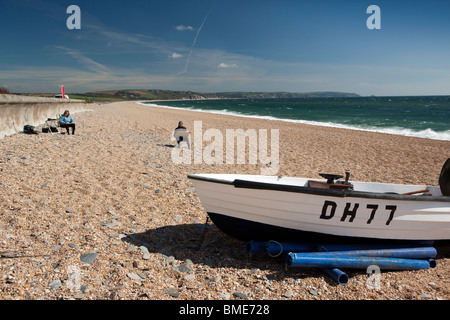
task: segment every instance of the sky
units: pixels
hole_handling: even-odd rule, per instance
[[[52,1],[48,0],[0,0],[0,85],[15,93],[59,93],[63,84],[67,94],[119,89],[149,89],[186,90],[199,92],[252,91],[277,91],[298,92],[333,91],[357,93],[363,96],[450,95],[450,1],[380,0],[150,0],[143,1],[89,0]],[[371,5],[379,6],[378,16],[372,11],[367,12]],[[81,14],[68,10],[71,5],[77,5]],[[68,27],[68,21],[72,27],[78,23],[81,29]]]

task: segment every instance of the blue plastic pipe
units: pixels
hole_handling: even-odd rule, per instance
[[[271,256],[277,256],[291,252],[305,252],[314,251],[318,248],[317,244],[305,243],[288,243],[282,242],[270,241],[266,243],[266,253]]]
[[[364,256],[369,257],[383,257],[387,258],[424,259],[428,259],[436,257],[438,251],[433,247],[422,247],[418,248],[410,248],[388,249],[359,250],[339,251],[322,252],[304,253],[303,256],[315,256],[319,257],[330,256],[334,256],[345,257],[343,256],[362,257]]]
[[[435,268],[437,264],[435,260],[433,259],[427,259],[427,260],[429,263],[431,268]]]
[[[256,242],[250,241],[252,242],[248,242],[245,246],[247,252],[256,253],[265,253],[266,251],[266,249],[265,242]]]
[[[380,269],[397,270],[408,270],[429,269],[431,264],[427,260],[411,259],[388,258],[380,257],[372,257],[334,256],[330,255],[324,256],[305,255],[297,253],[289,253],[286,257],[286,262],[288,266],[297,267],[307,267],[330,268],[342,268],[365,269],[371,265],[377,265]]]
[[[435,241],[429,240],[431,241],[427,241],[417,241],[405,243],[376,243],[356,244],[352,243],[348,244],[323,244],[318,246],[319,251],[339,251],[360,250],[385,249],[413,248],[418,247],[429,247],[433,245]]]
[[[339,284],[341,285],[345,285],[347,284],[349,279],[348,275],[339,269],[337,268],[319,268],[335,281]]]

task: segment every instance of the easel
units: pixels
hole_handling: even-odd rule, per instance
[[[48,129],[48,132],[52,134],[63,134],[57,129],[60,128],[59,121],[59,120],[57,117],[56,119],[48,118],[45,123],[43,129]],[[51,129],[52,127],[56,128],[56,130],[55,132]]]

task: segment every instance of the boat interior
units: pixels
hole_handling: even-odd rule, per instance
[[[353,183],[349,182],[350,173],[346,171],[345,180],[336,180],[344,177],[340,175],[320,173],[319,175],[327,181],[308,180],[305,186],[311,188],[335,189],[342,190],[351,190],[367,192],[372,192],[389,194],[408,195],[435,196],[443,196],[438,187],[426,186],[417,186],[405,185],[389,184],[377,183],[355,182]]]

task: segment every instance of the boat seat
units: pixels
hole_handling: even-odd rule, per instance
[[[319,181],[312,180],[308,180],[307,185],[307,187],[314,188],[333,189],[347,190],[351,188],[351,187],[352,186],[343,184],[337,183],[330,183]]]

